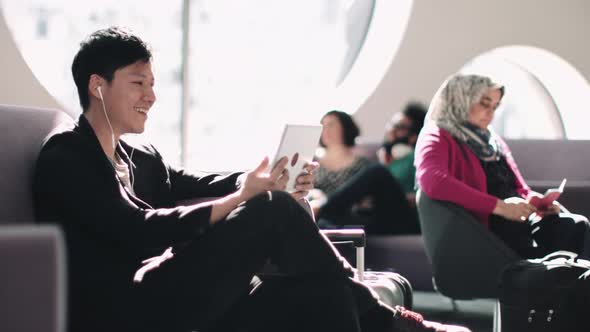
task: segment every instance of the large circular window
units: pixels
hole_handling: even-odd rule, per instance
[[[47,1],[39,0],[0,0],[4,16],[23,57],[40,82],[71,115],[76,116],[82,112],[71,72],[71,63],[81,41],[93,31],[113,25],[119,25],[129,27],[152,45],[155,62],[153,68],[157,83],[155,87],[158,100],[150,114],[146,132],[150,140],[174,161],[178,161],[179,120],[180,100],[180,78],[178,74],[180,70],[181,20],[182,0],[172,0],[164,2],[148,2],[137,0],[101,0],[97,2],[58,0]]]
[[[344,107],[342,103],[348,95],[330,99],[342,85],[351,86],[350,77],[359,77],[356,92],[368,87],[375,87],[387,68],[388,62],[379,68],[359,69],[358,59],[363,57],[368,38],[390,61],[404,30],[411,6],[411,0],[396,1],[397,10],[386,0],[251,0],[175,0],[163,2],[148,2],[136,0],[105,0],[94,6],[71,0],[0,0],[6,20],[25,59],[38,79],[66,109],[79,114],[78,101],[70,71],[71,61],[80,41],[94,30],[111,25],[121,25],[132,29],[153,46],[157,100],[145,133],[167,157],[192,169],[213,170],[245,169],[254,166],[265,155],[273,153],[285,123],[319,123],[321,116],[330,109]],[[374,42],[374,28],[382,29],[381,42]],[[375,20],[377,10],[389,19]],[[396,45],[391,49],[383,49],[383,45]],[[183,48],[183,32],[188,37]],[[354,112],[356,107],[344,110]]]
[[[321,115],[330,109],[319,109],[312,99],[318,94],[330,92],[335,89],[351,67],[362,44],[371,19],[373,0],[316,0],[282,1],[270,0],[244,1],[198,1],[192,8],[190,67],[191,91],[188,165],[206,169],[223,169],[237,161],[240,167],[253,167],[264,155],[273,153],[285,123],[319,123]]]
[[[584,77],[571,65],[560,57],[545,50],[533,47],[523,46],[509,46],[492,50],[473,59],[460,70],[464,73],[476,73],[489,76],[505,85],[506,93],[498,110],[493,123],[495,129],[503,136],[509,138],[564,139],[590,139],[590,133],[585,128],[586,113],[580,106],[590,94],[590,86]]]

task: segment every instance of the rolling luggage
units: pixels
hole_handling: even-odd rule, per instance
[[[388,272],[366,271],[364,274],[364,283],[370,286],[379,296],[382,301],[390,306],[401,305],[408,309],[412,309],[413,302],[412,287],[408,280],[400,274],[393,272]]]
[[[339,229],[337,230],[323,230],[322,232],[335,244],[340,248],[344,244],[352,244],[356,252],[355,256],[357,273],[358,279],[372,288],[379,296],[382,301],[392,307],[399,305],[403,306],[408,309],[411,309],[413,304],[413,291],[410,282],[404,277],[398,273],[392,272],[365,271],[364,260],[364,250],[366,242],[366,237],[363,229]]]

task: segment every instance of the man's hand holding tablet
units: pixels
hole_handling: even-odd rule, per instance
[[[286,125],[278,148],[272,163],[266,156],[256,168],[240,176],[239,183],[239,189],[237,193],[242,201],[247,200],[260,193],[271,190],[286,190],[297,200],[304,198],[313,187],[314,178],[313,171],[320,165],[312,160],[321,134],[322,127],[313,125]]]
[[[322,127],[318,125],[293,125],[287,124],[284,129],[281,140],[272,163],[273,167],[272,169],[286,158],[285,168],[288,179],[283,189],[293,194],[296,199],[304,198],[313,187],[313,176],[312,171],[318,167],[317,163],[313,161],[314,155],[319,143]]]

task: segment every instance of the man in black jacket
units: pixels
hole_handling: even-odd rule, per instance
[[[280,330],[285,331],[337,330],[342,331],[389,331],[397,327],[411,326],[411,331],[435,330],[418,316],[402,309],[395,310],[380,304],[368,288],[353,280],[354,271],[321,234],[310,216],[298,203],[312,187],[314,163],[307,166],[308,173],[297,176],[297,192],[288,195],[283,190],[289,175],[284,169],[287,159],[282,159],[269,173],[267,157],[253,171],[226,175],[193,175],[168,166],[153,146],[132,146],[120,139],[123,134],[143,132],[150,109],[156,100],[150,50],[140,38],[118,27],[96,31],[83,43],[72,64],[72,71],[83,111],[73,128],[62,128],[51,135],[42,148],[35,171],[34,190],[37,220],[60,223],[66,235],[69,275],[68,327],[70,331],[244,331]],[[285,277],[253,288],[253,277],[269,259]],[[204,203],[177,206],[177,202],[198,197],[221,197]]]

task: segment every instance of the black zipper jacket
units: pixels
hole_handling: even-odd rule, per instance
[[[85,325],[84,330],[90,330],[88,326],[105,314],[119,316],[122,321],[133,294],[133,276],[143,260],[160,254],[168,247],[179,248],[191,241],[198,241],[200,236],[208,231],[211,206],[207,204],[184,206],[176,206],[177,202],[191,198],[224,196],[236,190],[239,172],[225,176],[215,175],[194,175],[168,166],[153,146],[131,146],[122,141],[117,148],[118,153],[132,171],[134,196],[122,185],[85,116],[81,115],[75,125],[55,131],[46,141],[39,155],[35,170],[33,188],[36,219],[41,222],[50,222],[59,224],[65,233],[67,247],[70,330],[77,330]]]

